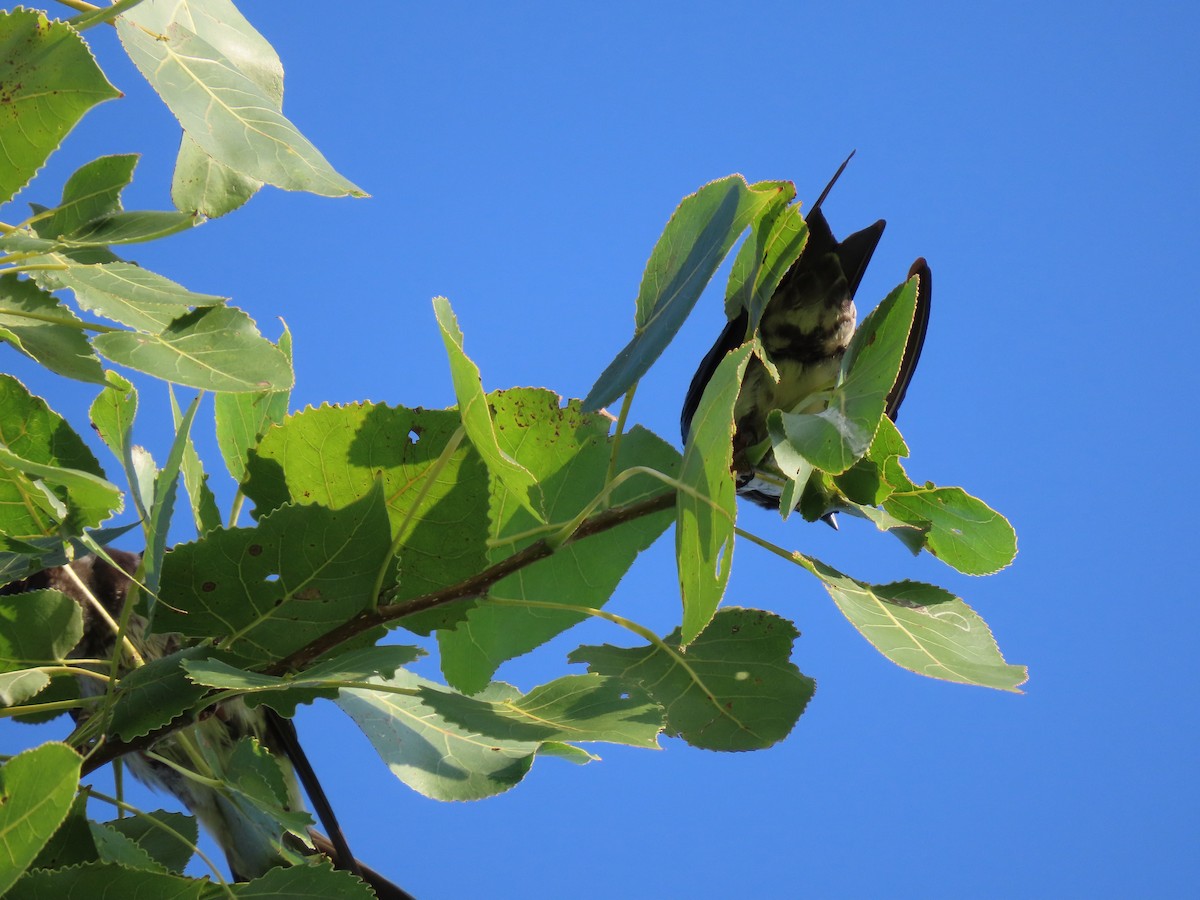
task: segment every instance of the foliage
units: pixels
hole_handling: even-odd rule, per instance
[[[591,741],[655,748],[660,732],[708,749],[738,751],[769,747],[792,731],[815,686],[790,660],[796,627],[774,612],[720,607],[739,536],[791,560],[818,579],[854,626],[890,660],[919,674],[1014,692],[1025,670],[1004,662],[983,620],[960,599],[929,583],[869,584],[740,530],[730,467],[733,405],[748,361],[762,346],[753,338],[726,357],[706,388],[683,454],[640,426],[625,426],[635,387],[680,327],[736,240],[747,231],[725,297],[730,317],[747,308],[753,322],[808,236],[790,184],[723,177],[680,202],[650,258],[636,302],[635,333],[581,403],[535,388],[486,393],[448,300],[433,301],[458,405],[446,411],[362,403],[287,412],[292,376],[290,334],[275,345],[223,297],[199,294],[120,257],[130,244],[162,239],[237,209],[265,184],[333,196],[363,197],[282,114],[282,67],[270,46],[227,0],[124,0],[59,22],[28,8],[0,13],[1,205],[13,199],[92,105],[119,96],[97,65],[82,34],[115,23],[122,45],[183,127],[170,210],[125,210],[121,198],[137,167],[135,154],[100,156],[69,177],[58,200],[0,228],[0,341],[96,396],[91,416],[126,488],[118,488],[72,425],[12,376],[0,375],[0,568],[6,583],[100,547],[116,533],[99,526],[122,515],[148,548],[135,578],[144,634],[116,621],[129,665],[87,675],[105,686],[94,698],[56,690],[82,671],[71,652],[83,633],[79,606],[53,589],[4,598],[0,606],[0,699],[8,716],[86,709],[90,716],[65,745],[49,743],[9,759],[0,771],[1,887],[15,897],[90,896],[94,888],[200,898],[271,890],[281,895],[366,896],[361,884],[317,864],[300,881],[279,868],[244,886],[223,886],[182,875],[196,837],[188,817],[162,813],[91,824],[75,795],[80,774],[174,737],[235,697],[292,715],[297,704],[332,697],[370,737],[396,776],[429,798],[473,800],[513,788],[541,754],[589,763]],[[1005,519],[962,489],[913,484],[901,464],[909,449],[883,411],[913,318],[913,282],[899,286],[863,324],[823,411],[771,414],[772,449],[784,474],[962,572],[985,575],[1009,564],[1016,538]],[[682,610],[680,627],[664,637],[603,608],[626,571],[674,523]],[[591,616],[633,633],[638,647],[583,646],[569,656],[589,673],[562,675],[525,693],[492,677],[498,668]],[[199,393],[174,419],[172,451],[161,468],[132,439],[139,389],[112,366]],[[189,434],[200,394],[214,393],[220,455],[241,489],[224,526]],[[391,630],[436,635],[445,685],[403,669],[421,650],[377,643]],[[197,539],[166,549],[175,517],[195,523]],[[151,660],[145,650],[164,635],[179,635],[179,652]],[[252,525],[235,525],[244,498],[254,503]],[[625,397],[618,421],[599,408]]]

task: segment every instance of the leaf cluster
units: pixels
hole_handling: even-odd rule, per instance
[[[721,178],[682,200],[651,255],[637,296],[634,335],[581,402],[536,387],[487,391],[448,299],[433,300],[457,403],[444,411],[367,402],[290,412],[291,334],[271,343],[227,298],[195,293],[122,257],[129,245],[165,238],[235,210],[266,184],[332,196],[362,196],[282,114],[282,69],[272,48],[227,0],[121,2],[60,22],[27,8],[0,13],[0,98],[13,114],[0,127],[9,166],[0,173],[0,205],[12,200],[92,105],[118,96],[93,59],[82,33],[112,22],[127,53],[182,125],[182,140],[171,190],[174,210],[125,211],[120,196],[134,175],[136,155],[103,155],[71,175],[56,202],[0,229],[0,340],[52,372],[96,392],[90,416],[124,488],[113,481],[74,427],[15,378],[0,373],[0,573],[8,583],[105,548],[124,530],[140,530],[144,550],[126,603],[104,617],[83,583],[84,604],[53,588],[0,597],[0,698],[4,714],[30,719],[72,710],[79,725],[65,744],[51,743],[9,759],[0,771],[0,838],[13,865],[0,881],[11,897],[87,896],[104,889],[168,896],[369,896],[357,879],[303,855],[240,886],[182,876],[197,840],[194,819],[156,811],[100,823],[88,817],[87,802],[124,802],[79,790],[79,777],[123,756],[156,753],[213,780],[224,797],[281,835],[305,835],[275,761],[249,738],[224,760],[200,751],[171,758],[167,747],[201,746],[214,709],[268,707],[289,718],[300,704],[331,698],[365,733],[396,777],[425,796],[443,800],[481,799],[513,788],[541,755],[591,763],[596,742],[655,748],[664,733],[708,750],[745,751],[769,747],[791,733],[816,686],[791,660],[798,629],[777,612],[721,606],[738,537],[782,555],[818,579],[853,625],[890,660],[921,675],[1015,691],[1025,670],[1005,663],[982,619],[949,591],[922,583],[869,584],[739,529],[732,466],[733,410],[748,363],[765,357],[754,330],[763,307],[808,236],[790,183]],[[771,448],[790,501],[809,519],[835,507],[863,517],[964,573],[986,574],[1011,562],[1016,540],[1006,520],[961,489],[913,484],[901,464],[909,450],[883,411],[913,319],[915,284],[909,280],[889,295],[860,327],[836,386],[817,413],[772,412]],[[722,360],[704,392],[683,452],[628,419],[636,386],[674,336],[730,250],[747,231],[725,293],[727,313],[751,312],[747,341]],[[637,556],[673,526],[677,558],[679,627],[665,636],[604,608]],[[525,691],[495,678],[499,668],[590,618],[628,632],[627,646],[580,646],[568,658],[588,667]],[[133,438],[142,376],[167,382],[174,414],[170,451],[160,466]],[[190,435],[204,394],[211,393],[221,459],[239,489],[223,515]],[[425,651],[392,633],[435,637],[442,683],[408,669]],[[112,659],[80,659],[92,628],[106,636]],[[196,537],[170,546],[183,520]],[[616,420],[602,408],[624,397]],[[196,392],[184,404],[170,386]]]

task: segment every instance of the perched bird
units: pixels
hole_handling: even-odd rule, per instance
[[[293,864],[316,851],[329,857],[336,867],[353,872],[367,882],[381,900],[412,900],[411,895],[356,860],[350,852],[328,800],[300,744],[294,725],[265,705],[250,709],[239,699],[220,703],[189,728],[166,736],[146,752],[135,752],[124,757],[133,776],[151,787],[173,794],[200,822],[222,848],[235,881],[251,880],[276,866]],[[71,656],[81,659],[109,660],[115,651],[115,636],[110,622],[120,618],[142,556],[110,547],[106,551],[116,567],[90,553],[70,564],[74,577],[63,567],[50,568],[0,588],[0,594],[10,595],[38,589],[56,589],[81,604],[84,634]],[[235,746],[247,736],[269,751],[279,764],[287,797],[280,808],[283,813],[303,811],[302,784],[330,837],[310,830],[311,849],[235,792],[223,792],[204,779],[190,779],[179,771],[206,768],[213,774],[237,780]],[[180,650],[178,635],[144,635],[144,621],[138,615],[130,615],[128,637],[146,662]],[[96,694],[98,681],[80,677],[81,694]],[[79,585],[81,581],[103,609],[97,610]],[[86,724],[87,712],[75,712],[76,723]],[[93,667],[107,675],[106,663]]]
[[[764,350],[780,376],[777,382],[760,360],[752,356],[747,365],[734,412],[733,462],[738,494],[765,508],[779,509],[783,483],[770,452],[767,416],[773,409],[791,413],[816,412],[822,408],[822,394],[835,386],[842,359],[855,331],[857,314],[853,298],[886,225],[882,219],[838,242],[820,207],[850,160],[846,158],[805,218],[810,233],[800,256],[784,276],[763,311],[758,331]],[[915,319],[905,348],[899,376],[886,400],[885,413],[894,421],[920,356],[928,323],[932,276],[924,259],[917,259],[908,273],[919,277]],[[750,338],[748,312],[744,309],[731,319],[701,363],[686,394],[680,426],[685,442],[704,390],[724,356]],[[820,517],[836,528],[832,511]]]

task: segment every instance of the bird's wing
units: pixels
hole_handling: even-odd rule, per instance
[[[909,333],[897,379],[888,396],[885,407],[886,414],[894,422],[918,363],[925,339],[930,315],[932,285],[931,270],[924,258],[918,258],[912,265],[909,272],[909,277],[917,276],[918,280],[914,320]]]

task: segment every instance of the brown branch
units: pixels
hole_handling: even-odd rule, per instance
[[[496,583],[514,573],[552,555],[558,548],[543,538],[460,583],[399,603],[389,604],[358,613],[341,625],[283,659],[262,670],[263,674],[279,675],[298,670],[311,661],[367,630],[401,620],[407,616],[460,600],[483,596]],[[587,519],[560,546],[565,546],[591,536],[605,532],[627,522],[669,509],[676,503],[676,492],[669,491],[600,512]],[[113,740],[102,745],[84,761],[81,774],[86,775],[128,753],[144,750],[168,735],[192,724],[207,712],[205,708],[176,719],[147,734],[128,741]]]

